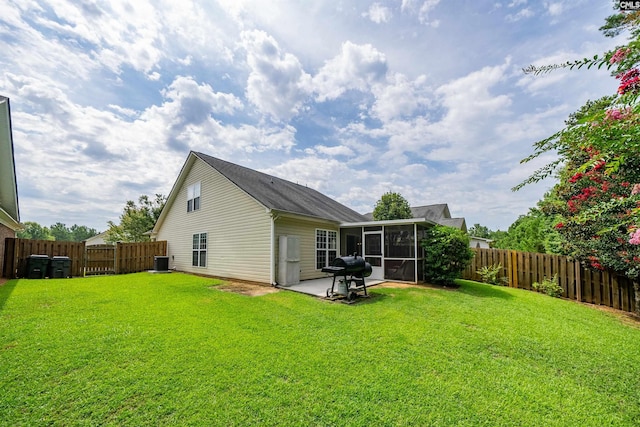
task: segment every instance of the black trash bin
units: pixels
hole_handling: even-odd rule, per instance
[[[45,255],[37,255],[33,254],[27,257],[27,272],[26,277],[30,279],[42,279],[46,277],[49,263],[49,256]]]
[[[169,267],[169,257],[167,256],[154,256],[154,270],[157,271],[168,271]]]
[[[49,278],[64,278],[71,277],[71,259],[67,256],[55,256],[51,258],[49,265]]]

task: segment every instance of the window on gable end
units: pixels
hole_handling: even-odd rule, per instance
[[[187,191],[187,212],[191,212],[200,209],[201,182],[197,182],[193,184],[188,186]]]

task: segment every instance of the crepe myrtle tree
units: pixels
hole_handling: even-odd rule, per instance
[[[383,194],[376,204],[373,213],[373,219],[377,221],[401,219],[409,219],[413,217],[409,203],[401,194],[394,192],[388,192]]]
[[[430,283],[440,285],[453,285],[455,279],[459,278],[462,272],[469,264],[474,255],[470,247],[470,239],[468,235],[461,230],[452,227],[436,225],[427,229],[421,244],[425,252],[424,268],[425,280]]]
[[[638,285],[640,274],[640,104],[638,100],[640,93],[640,12],[619,13],[609,17],[601,29],[606,36],[614,36],[626,30],[630,36],[628,43],[607,52],[603,55],[558,65],[526,68],[525,72],[536,74],[546,73],[557,68],[607,67],[619,82],[616,94],[587,103],[567,120],[564,129],[534,145],[535,152],[521,162],[527,162],[547,152],[558,153],[556,160],[540,169],[513,190],[529,183],[538,181],[555,173],[558,180],[549,197],[542,204],[541,209],[549,215],[556,215],[560,219],[555,226],[562,238],[562,251],[578,259],[591,268],[600,270],[609,269],[634,280],[636,313],[640,315],[640,289]]]

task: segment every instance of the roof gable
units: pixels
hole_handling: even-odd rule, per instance
[[[340,222],[351,222],[367,220],[364,216],[321,193],[316,190],[276,177],[210,156],[203,153],[195,152],[192,153],[223,175],[241,189],[267,208],[279,211]]]
[[[428,205],[415,207],[411,207],[411,211],[414,218],[425,218],[436,222],[440,219],[445,218],[451,218],[450,212],[447,204],[434,204],[432,205]]]
[[[8,226],[13,229],[19,228],[19,214],[17,185],[15,167],[12,135],[9,99],[0,95],[0,222]]]

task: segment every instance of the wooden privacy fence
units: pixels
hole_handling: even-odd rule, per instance
[[[153,269],[155,256],[165,256],[167,249],[167,241],[131,243],[119,243],[115,245],[108,245],[86,246],[84,242],[70,242],[6,238],[5,243],[5,258],[2,276],[8,278],[27,277],[27,260],[30,255],[65,256],[71,258],[71,276],[76,277],[99,274],[123,274],[144,271]]]
[[[476,272],[483,267],[499,264],[503,267],[498,276],[507,278],[509,287],[533,290],[533,283],[542,281],[546,278],[550,279],[557,273],[558,284],[563,288],[563,297],[577,301],[607,306],[632,313],[635,309],[635,302],[633,282],[624,276],[619,276],[612,272],[595,270],[583,267],[581,263],[566,256],[515,251],[509,250],[476,248],[474,257],[470,265],[463,273],[463,279],[481,281],[481,276]]]
[[[106,244],[102,244],[100,245],[94,245],[86,246],[85,253],[85,275],[116,274],[116,245]]]
[[[127,243],[118,243],[116,246],[116,274],[125,274],[154,269],[154,260],[155,256],[166,256],[167,250],[167,241],[157,241],[155,242]]]
[[[47,240],[36,240],[12,238],[5,238],[5,255],[3,276],[8,278],[27,277],[27,260],[30,255],[65,256],[71,258],[71,276],[82,276],[84,269],[84,256],[85,246],[84,242],[51,241]]]

